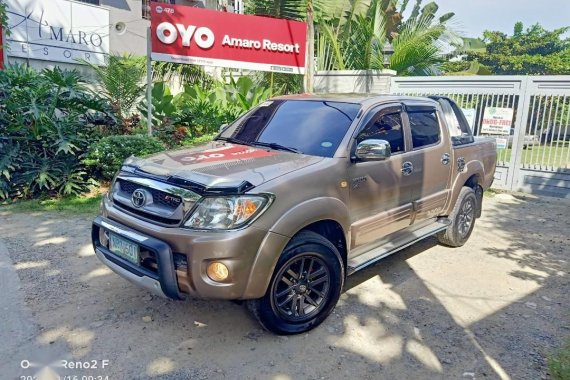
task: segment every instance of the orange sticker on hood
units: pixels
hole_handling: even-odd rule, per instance
[[[231,145],[218,148],[205,150],[197,153],[184,155],[173,157],[176,161],[187,164],[190,163],[216,162],[217,161],[229,161],[243,159],[267,157],[275,155],[275,152],[269,151],[248,146],[238,145]]]

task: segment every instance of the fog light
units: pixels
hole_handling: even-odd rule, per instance
[[[227,266],[220,262],[213,262],[208,265],[207,272],[208,277],[213,280],[218,282],[223,281],[227,279],[229,275],[229,272]]]

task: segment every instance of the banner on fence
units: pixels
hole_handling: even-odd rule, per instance
[[[303,74],[305,65],[306,24],[302,22],[247,15],[234,14],[178,5],[170,5],[159,3],[151,3],[152,60],[162,61],[277,72]]]
[[[513,115],[514,113],[512,108],[486,107],[484,113],[482,124],[481,133],[485,134],[502,135],[509,135],[513,120]]]
[[[470,108],[468,109],[462,108],[463,113],[468,123],[468,124],[472,131],[474,130],[474,127],[476,115],[476,111],[474,108]]]
[[[496,145],[497,149],[506,149],[508,146],[508,139],[506,138],[496,138]]]

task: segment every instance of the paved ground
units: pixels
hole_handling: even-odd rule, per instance
[[[551,198],[535,199],[502,194],[485,199],[484,216],[478,222],[470,240],[463,248],[451,249],[437,245],[435,239],[430,238],[349,278],[346,289],[333,315],[320,327],[304,336],[278,337],[262,331],[241,306],[228,302],[194,300],[184,303],[155,298],[109,271],[95,257],[89,242],[90,220],[56,213],[18,214],[0,210],[0,309],[3,313],[0,328],[0,373],[10,378],[37,373],[43,366],[63,359],[97,365],[96,369],[70,369],[46,367],[42,371],[83,376],[106,376],[110,379],[142,378],[243,379],[342,379],[491,378],[538,379],[546,377],[545,354],[560,345],[564,336],[570,335],[569,293],[570,202]]]

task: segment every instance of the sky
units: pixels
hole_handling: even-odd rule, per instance
[[[514,26],[517,21],[522,21],[525,28],[538,22],[548,30],[566,26],[570,26],[570,0],[434,0],[439,6],[438,14],[443,14],[449,12],[455,12],[455,29],[466,37],[481,37],[484,30],[497,30],[512,35]],[[414,1],[410,1],[408,7],[413,6]],[[425,5],[431,0],[424,0]]]

